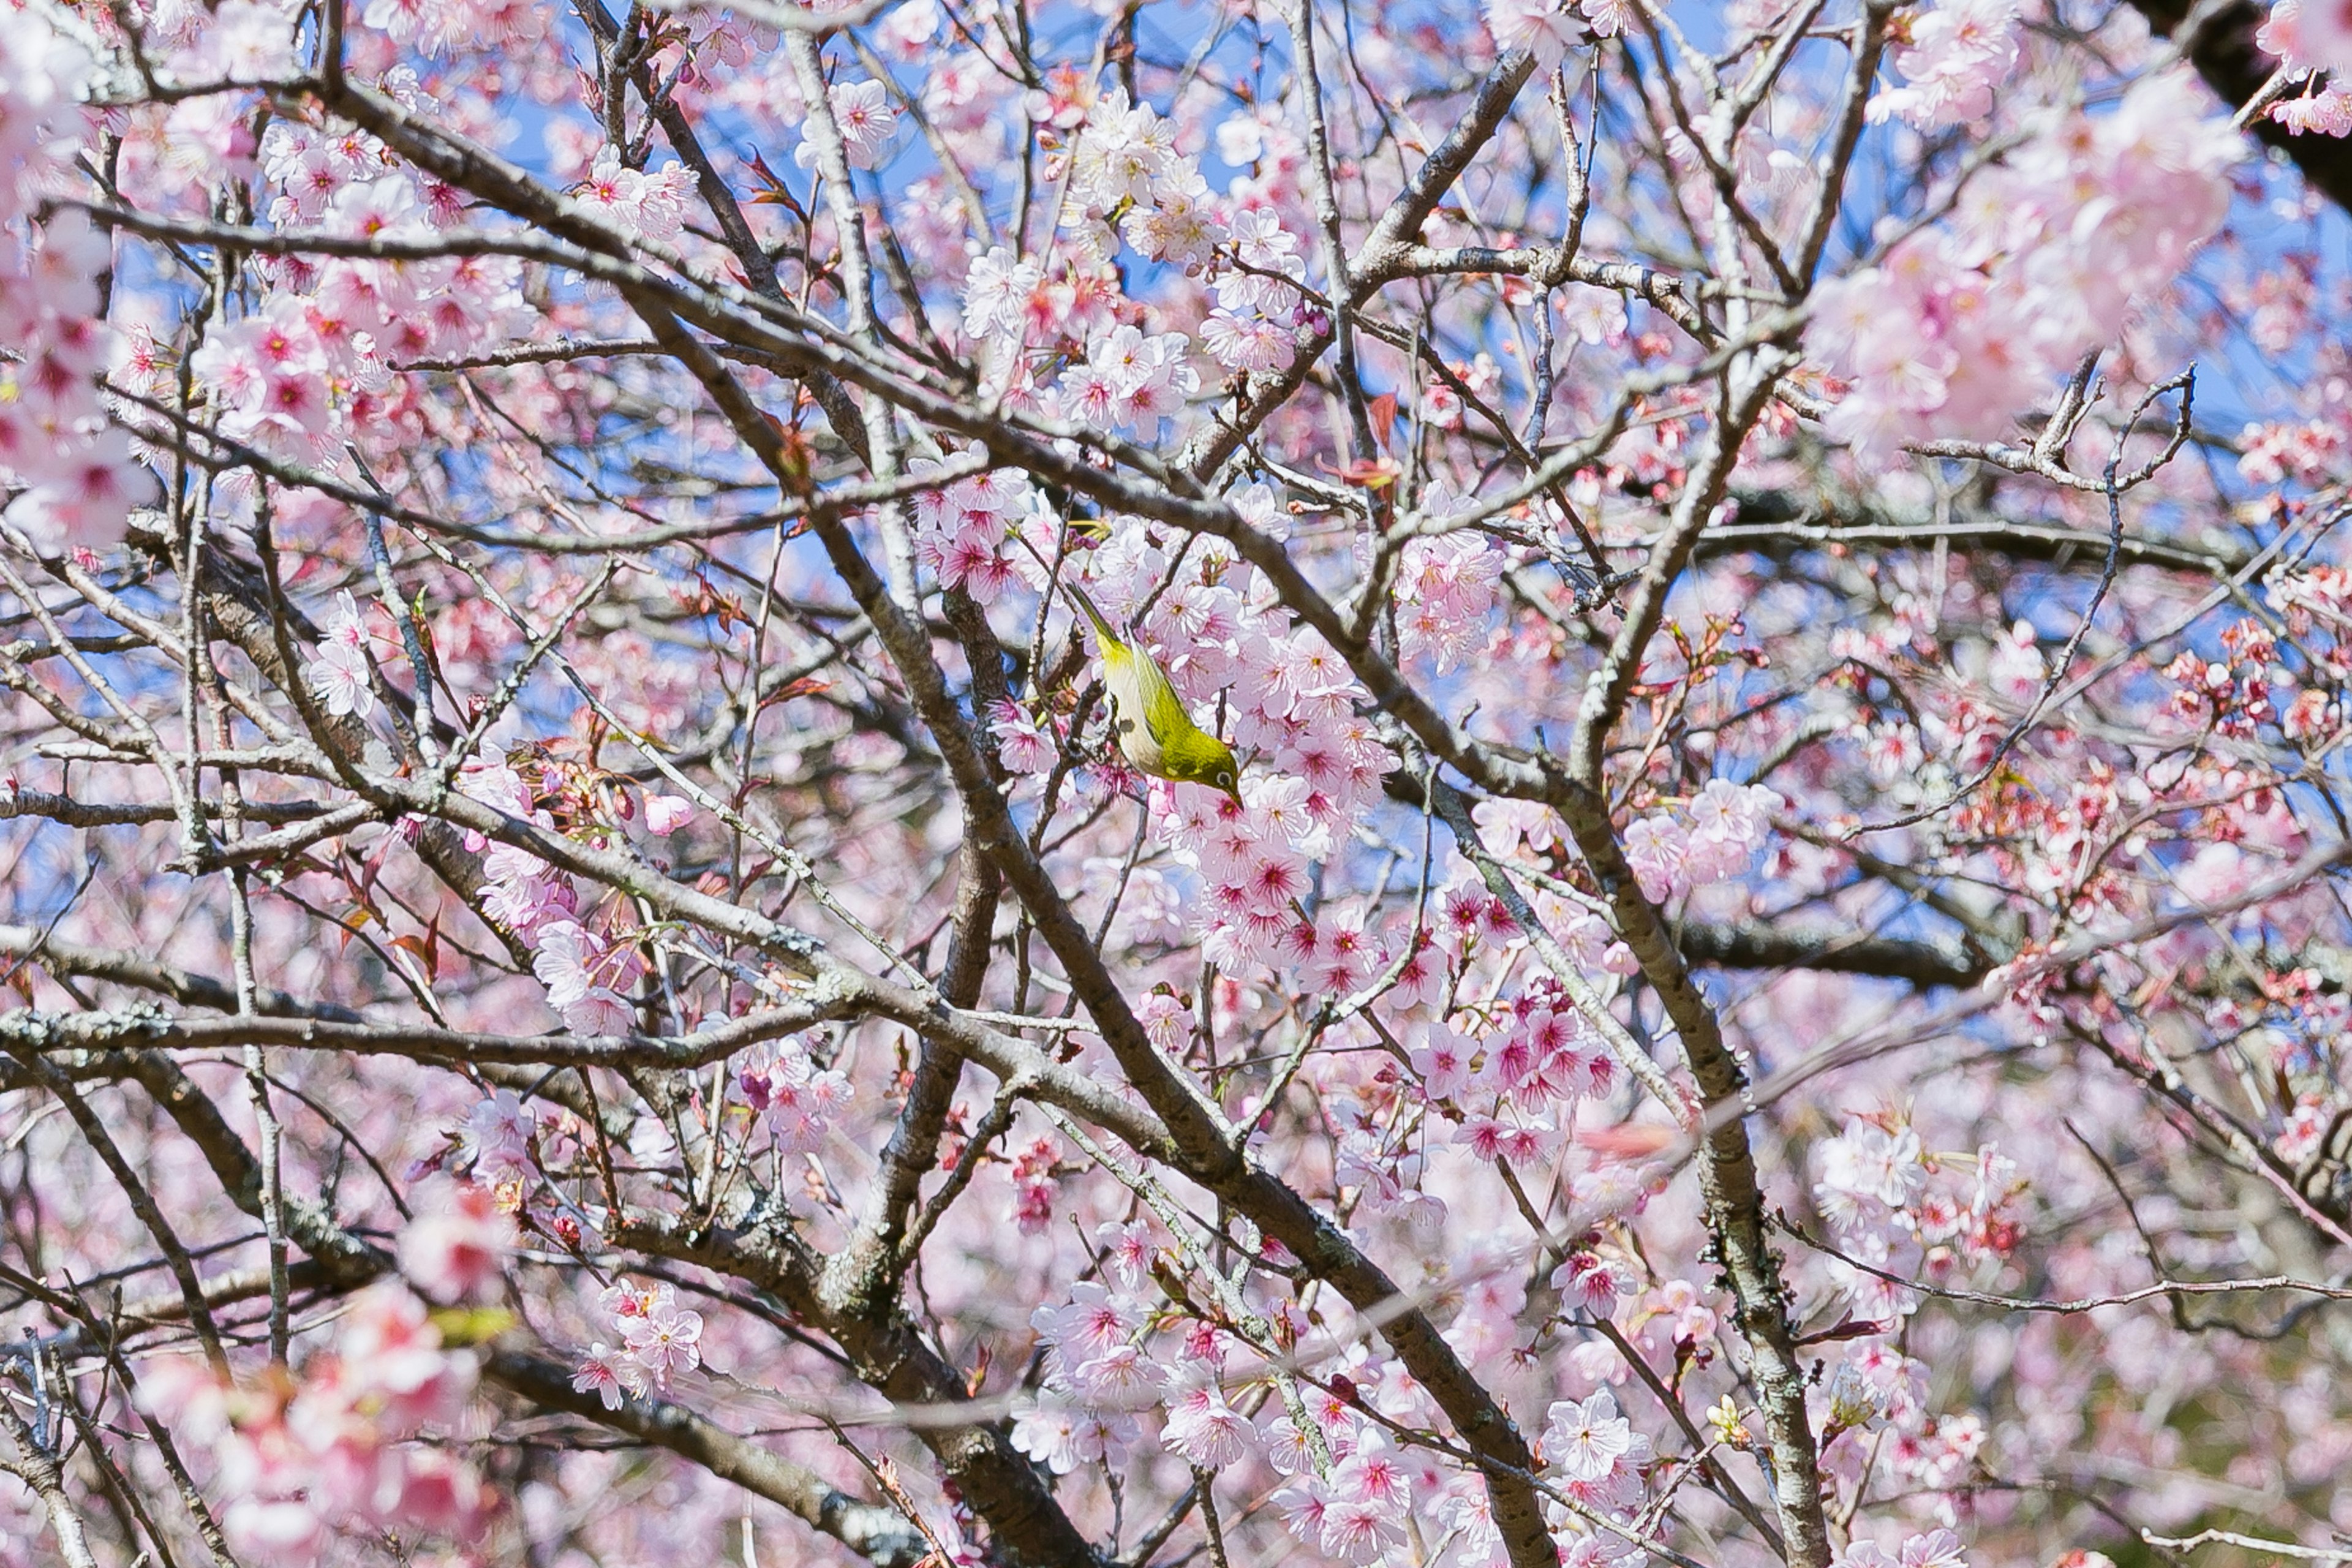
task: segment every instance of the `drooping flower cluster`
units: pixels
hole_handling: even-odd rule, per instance
[[[1473,1058],[1472,1043],[1439,1026],[1413,1054],[1431,1099],[1457,1101],[1471,1110],[1453,1133],[1453,1142],[1481,1160],[1525,1166],[1558,1154],[1579,1100],[1605,1099],[1617,1083],[1618,1065],[1555,979],[1538,975],[1510,1002]]]
[[[1058,1474],[1066,1474],[1081,1463],[1118,1463],[1141,1436],[1137,1413],[1157,1404],[1167,1383],[1166,1366],[1143,1345],[1146,1317],[1136,1301],[1105,1285],[1080,1282],[1064,1306],[1038,1308],[1030,1320],[1046,1351],[1042,1392],[1015,1404],[1013,1436],[1015,1446]]]
[[[2172,71],[2137,81],[2112,114],[2050,120],[2004,163],[1978,172],[1959,191],[1955,215],[1927,230],[1901,237],[1877,264],[1828,283],[1818,292],[1807,344],[1851,385],[1828,424],[1864,458],[1883,463],[1906,442],[1933,437],[1986,439],[2002,436],[2019,412],[2048,395],[2086,349],[2113,341],[2137,297],[2167,287],[2228,211],[2227,173],[2244,147],[2225,119],[2209,114],[2187,76]]]
[[[1370,1427],[1351,1433],[1344,1458],[1336,1453],[1328,1477],[1305,1475],[1275,1497],[1294,1533],[1307,1538],[1304,1526],[1312,1523],[1314,1542],[1325,1552],[1349,1564],[1369,1563],[1403,1545],[1412,1495],[1412,1474],[1381,1431]]]

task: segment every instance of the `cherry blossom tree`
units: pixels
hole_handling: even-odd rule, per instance
[[[7,0],[0,24],[0,1561],[86,1568],[412,1563],[1500,1568],[2130,1568],[2352,1556],[2351,868],[2352,351],[2345,342],[2352,13],[2340,0]],[[1138,774],[1119,745],[1079,590],[1123,624],[1244,768],[1237,795]]]

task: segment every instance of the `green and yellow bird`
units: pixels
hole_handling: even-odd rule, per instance
[[[1225,743],[1196,724],[1161,667],[1139,643],[1119,636],[1083,589],[1066,581],[1061,585],[1072,595],[1096,631],[1105,681],[1115,705],[1114,729],[1121,751],[1131,766],[1150,776],[1201,784],[1221,791],[1239,804],[1239,763]]]

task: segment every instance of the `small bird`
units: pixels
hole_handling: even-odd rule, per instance
[[[1125,758],[1142,773],[1173,781],[1193,783],[1218,789],[1239,804],[1239,764],[1226,743],[1198,727],[1161,667],[1139,643],[1120,637],[1084,590],[1072,583],[1063,583],[1096,630],[1105,680],[1115,704],[1114,730]]]

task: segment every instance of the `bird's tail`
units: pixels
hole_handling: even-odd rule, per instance
[[[1060,584],[1073,598],[1094,626],[1099,639],[1107,646],[1123,646],[1125,640],[1113,627],[1086,591],[1075,582],[1065,580]]]

